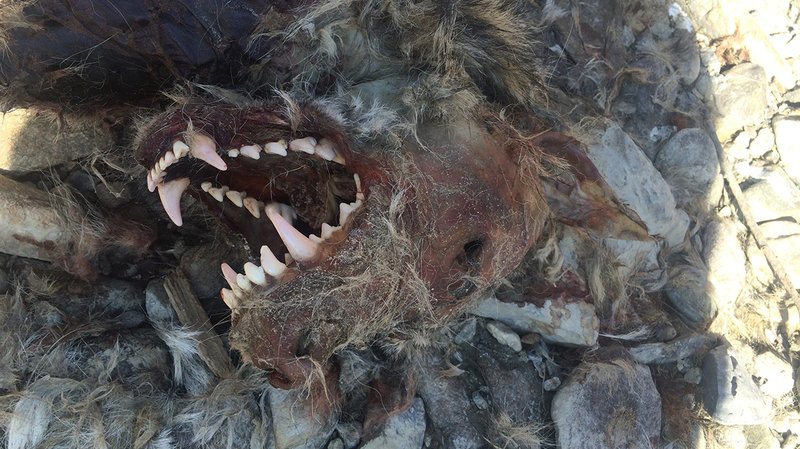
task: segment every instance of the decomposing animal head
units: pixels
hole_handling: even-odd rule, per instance
[[[349,133],[347,122],[312,103],[276,101],[236,106],[206,102],[191,102],[154,118],[144,130],[137,149],[137,159],[148,168],[149,190],[157,190],[166,212],[176,225],[182,225],[181,196],[186,193],[196,197],[232,231],[241,234],[249,247],[252,259],[242,267],[221,266],[230,287],[220,293],[232,310],[231,343],[249,363],[270,370],[273,384],[293,388],[316,374],[329,374],[334,368],[330,358],[345,345],[367,345],[377,337],[400,338],[458,312],[517,265],[540,233],[546,210],[536,183],[533,148],[487,110],[457,118],[423,124],[405,139],[357,139]]]

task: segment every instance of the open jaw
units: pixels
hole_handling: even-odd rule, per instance
[[[193,129],[191,123],[186,130],[176,133],[151,155],[147,178],[148,189],[152,192],[157,190],[165,211],[175,225],[184,224],[180,205],[182,194],[192,194],[226,225],[245,237],[251,252],[251,260],[238,270],[224,262],[220,268],[230,288],[221,290],[222,299],[234,313],[248,295],[297,277],[299,270],[312,268],[330,256],[345,238],[356,214],[365,201],[365,192],[359,174],[347,166],[345,145],[323,135],[298,136],[279,128],[268,130],[266,140],[254,140],[242,135],[235,135],[227,145],[219,144],[218,139],[206,132]]]

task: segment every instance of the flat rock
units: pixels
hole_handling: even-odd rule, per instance
[[[660,364],[673,363],[681,359],[685,359],[692,356],[701,350],[713,344],[717,339],[707,334],[695,334],[688,336],[682,337],[669,342],[647,343],[639,345],[630,349],[629,351],[631,355],[638,363],[645,364]]]
[[[496,320],[504,323],[519,333],[539,333],[545,341],[550,343],[586,347],[590,347],[597,343],[599,322],[593,305],[586,302],[566,303],[562,300],[546,300],[542,307],[527,303],[505,303],[493,296],[479,302],[472,313],[479,316]]]
[[[68,239],[68,231],[57,210],[53,208],[49,195],[45,192],[2,176],[0,176],[0,252],[13,255],[49,261],[53,261],[61,252],[66,251]]]
[[[512,329],[503,323],[498,321],[496,321],[487,323],[487,329],[490,333],[498,342],[507,346],[516,352],[522,351],[521,341],[519,335],[515,333]]]
[[[111,133],[108,129],[88,123],[74,123],[60,129],[57,117],[26,109],[17,109],[0,115],[0,147],[0,170],[15,172],[26,172],[40,170],[112,148],[113,142]]]
[[[708,280],[708,273],[704,268],[696,264],[680,263],[674,263],[669,268],[669,279],[664,289],[664,294],[672,306],[673,310],[679,315],[688,326],[695,330],[701,331],[706,329],[717,316],[718,308],[714,286]]]
[[[756,356],[754,364],[754,375],[760,379],[760,390],[766,395],[775,398],[779,398],[791,392],[794,386],[794,378],[792,366],[772,352],[765,352]]]
[[[720,141],[724,142],[730,139],[736,132],[744,127],[760,123],[764,118],[764,112],[767,108],[767,79],[764,69],[756,64],[744,63],[736,66],[724,74],[713,79],[713,103],[715,128]]]
[[[654,164],[671,188],[674,197],[678,206],[689,211],[706,211],[708,207],[717,203],[722,192],[722,179],[715,146],[708,134],[704,130],[697,128],[688,128],[680,131],[667,141],[655,157]]]
[[[775,143],[781,159],[781,162],[787,174],[795,183],[800,184],[800,117],[778,117],[773,122],[773,129],[775,137]]]
[[[761,177],[743,187],[743,192],[757,222],[763,222],[792,216],[796,221],[800,221],[800,189],[792,181],[783,170],[777,167],[766,167]]]
[[[577,367],[554,397],[552,404],[552,416],[557,432],[558,447],[565,449],[626,449],[658,447],[661,428],[661,401],[648,367],[619,360],[612,363],[585,363]]]
[[[389,419],[380,435],[361,446],[361,449],[411,449],[422,448],[424,441],[426,427],[425,414],[425,408],[422,399],[416,398],[410,408],[404,412],[394,416]]]
[[[716,298],[720,307],[726,308],[734,305],[746,282],[746,267],[747,259],[743,248],[738,236],[739,225],[731,220],[722,220],[720,221],[712,221],[707,225],[702,234],[703,247],[702,255],[708,269],[708,279],[714,287],[716,294]]]
[[[704,406],[711,417],[722,425],[752,425],[763,424],[767,422],[771,412],[760,391],[750,375],[746,370],[738,354],[729,346],[725,345],[716,348],[708,353],[703,361],[702,389]]]
[[[689,219],[685,212],[676,209],[676,203],[669,186],[647,156],[625,132],[616,125],[612,124],[604,132],[597,141],[588,145],[587,154],[603,178],[609,185],[620,202],[637,215],[646,227],[650,235],[662,238],[671,246],[675,246],[683,242],[689,223]]]

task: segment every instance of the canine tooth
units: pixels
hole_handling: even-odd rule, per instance
[[[225,263],[221,263],[221,271],[226,281],[229,285],[234,291],[238,290],[237,277],[237,272],[231,268],[229,264]]]
[[[315,138],[309,136],[301,139],[297,139],[293,140],[289,143],[289,149],[296,152],[304,152],[308,154],[314,154],[316,143],[317,143]]]
[[[153,175],[151,171],[148,171],[147,176],[147,183],[148,189],[150,192],[154,192],[157,186],[156,181],[153,179]]]
[[[349,217],[349,216],[355,209],[350,204],[340,203],[340,215],[339,220],[340,224],[344,224]]]
[[[332,226],[326,223],[323,223],[321,227],[321,238],[323,239],[327,239],[331,237],[334,232],[339,230],[342,226]]]
[[[172,150],[176,158],[179,159],[183,157],[189,153],[190,147],[185,143],[181,141],[177,141],[173,143]]]
[[[202,160],[221,171],[227,170],[227,166],[221,157],[216,153],[216,145],[211,138],[203,134],[196,133],[191,135],[190,140],[190,148],[192,156]]]
[[[277,208],[268,206],[265,210],[268,217],[276,229],[281,239],[286,246],[293,259],[303,262],[309,261],[314,259],[318,250],[318,245],[306,237],[296,229],[276,210]]]
[[[240,192],[234,190],[230,190],[226,192],[225,191],[225,196],[238,207],[242,207],[243,205],[243,194]]]
[[[271,142],[264,145],[264,150],[266,153],[279,155],[282,156],[287,156],[287,146],[285,141],[282,139],[276,142]]]
[[[261,255],[261,264],[264,271],[271,276],[277,278],[286,270],[286,265],[278,260],[267,245],[262,246],[260,251]]]
[[[239,150],[240,154],[256,160],[260,159],[260,154],[261,150],[260,146],[256,145],[248,145],[242,146]]]
[[[315,153],[322,158],[329,161],[333,160],[337,154],[333,147],[333,143],[326,138],[322,138],[319,142],[315,147]]]
[[[212,187],[214,185],[210,182],[206,181],[206,182],[201,183],[201,188],[204,192],[208,192]]]
[[[243,274],[237,274],[236,278],[236,282],[238,286],[238,287],[245,291],[248,291],[252,289],[252,284],[248,278],[248,277]]]
[[[230,149],[232,150],[228,150],[227,154],[228,156],[233,158],[238,157],[239,153],[239,150],[235,149]]]
[[[267,283],[266,277],[264,271],[261,267],[256,265],[251,262],[247,262],[244,266],[245,273],[248,279],[252,282],[256,284],[264,287]]]
[[[244,207],[256,218],[260,218],[261,215],[260,210],[262,206],[263,208],[263,203],[251,197],[246,197],[243,201]]]
[[[220,295],[223,301],[228,307],[229,309],[233,310],[239,306],[239,301],[233,290],[224,288],[220,290]]]
[[[159,195],[164,209],[169,217],[176,226],[182,226],[182,220],[180,206],[180,202],[182,194],[190,184],[190,180],[187,178],[180,178],[166,183],[158,184]]]
[[[215,199],[219,202],[223,202],[225,195],[228,190],[228,186],[222,186],[224,187],[217,188],[211,187],[213,188],[209,188],[208,193]]]

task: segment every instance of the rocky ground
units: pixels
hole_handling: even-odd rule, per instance
[[[0,124],[0,316],[0,342],[7,351],[0,353],[0,435],[11,449],[58,446],[167,448],[185,434],[197,447],[352,448],[488,447],[635,448],[800,448],[800,425],[798,360],[800,347],[800,223],[800,3],[788,0],[754,3],[735,0],[668,2],[555,1],[566,12],[553,25],[544,44],[552,51],[554,80],[566,91],[583,97],[602,113],[568,132],[580,135],[599,178],[574,190],[607,196],[637,217],[649,235],[636,237],[622,219],[601,236],[566,220],[554,221],[551,234],[509,280],[512,285],[532,285],[531,291],[499,288],[467,316],[442,331],[417,370],[417,399],[380,429],[348,404],[340,410],[321,410],[301,392],[271,389],[257,371],[238,365],[225,340],[227,311],[217,295],[224,282],[217,267],[241,246],[209,222],[192,222],[179,229],[169,225],[155,195],[147,194],[143,173],[122,145],[130,132],[118,123],[59,125],[58,119],[29,109],[5,113]],[[352,383],[364,376],[356,362],[343,364],[342,376]],[[158,217],[158,224],[112,221],[109,217]],[[91,267],[82,254],[103,254]],[[563,203],[551,199],[554,212]]]

